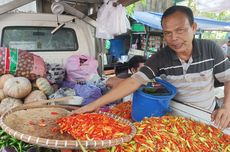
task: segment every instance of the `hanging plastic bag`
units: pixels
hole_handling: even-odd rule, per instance
[[[126,33],[127,31],[127,29],[131,29],[131,27],[128,19],[126,15],[126,11],[125,7],[124,7],[121,5],[119,5],[118,8],[120,10],[118,10],[121,14],[120,19],[121,17],[120,22],[118,35],[123,34],[121,33]]]
[[[81,81],[86,81],[90,79],[92,74],[97,74],[98,62],[93,57],[84,55],[73,55],[69,57],[66,62],[65,67],[66,72],[67,76],[67,80],[76,82]]]
[[[96,37],[99,38],[109,39],[113,38],[113,35],[108,32],[108,27],[107,29],[108,25],[104,23],[106,22],[106,21],[111,18],[113,7],[109,1],[110,0],[104,0],[104,4],[102,5],[98,11],[97,16],[96,23],[97,21],[96,30]]]
[[[104,0],[104,4],[101,7],[98,12],[96,22],[97,20],[96,33],[96,37],[98,38],[109,39],[113,39],[115,35],[119,35],[127,32],[127,29],[130,29],[130,24],[126,16],[126,11],[124,7],[120,4],[115,6],[113,5],[118,1],[116,0]]]

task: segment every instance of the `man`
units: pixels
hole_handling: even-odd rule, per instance
[[[143,66],[144,66],[145,61],[146,63],[146,58],[144,56],[136,55],[132,57],[128,62],[128,66],[129,72],[131,75],[139,71],[139,69]],[[109,78],[106,82],[106,86],[111,87],[109,88],[113,88],[115,87],[120,83],[125,80],[124,78],[120,78],[116,76],[114,77]]]
[[[170,82],[177,88],[177,94],[174,98],[179,101],[195,105],[210,111],[213,111],[212,116],[212,120],[214,120],[214,124],[218,125],[220,129],[223,129],[230,126],[230,63],[228,59],[224,57],[224,55],[220,47],[213,42],[206,40],[195,40],[194,37],[196,31],[197,25],[194,21],[193,14],[190,8],[182,6],[172,6],[165,11],[162,17],[161,22],[163,30],[164,39],[167,44],[167,46],[152,56],[139,71],[121,83],[105,95],[94,102],[73,112],[80,113],[93,111],[101,106],[123,97],[137,90],[141,85],[145,84],[156,76],[160,76],[161,78]],[[224,92],[225,96],[223,106],[216,110],[214,110],[216,106],[214,91],[214,76],[221,82],[224,82]]]
[[[223,52],[228,58],[229,54],[229,52],[228,48],[229,50],[230,40],[227,41],[229,42],[224,43],[221,47],[223,51]]]
[[[230,60],[230,40],[228,40],[227,45],[227,56]]]
[[[228,48],[227,43],[224,43],[221,47],[224,54],[227,55],[227,50]]]

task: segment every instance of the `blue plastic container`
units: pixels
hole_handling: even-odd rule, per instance
[[[125,53],[125,49],[124,40],[120,39],[112,39],[110,40],[111,44],[109,51],[109,53],[117,59],[121,57],[121,55],[124,55]]]
[[[133,120],[136,121],[141,121],[144,117],[161,116],[165,115],[166,113],[170,111],[169,105],[171,100],[176,94],[176,89],[173,85],[168,82],[164,80],[158,79],[155,80],[162,85],[169,91],[169,95],[159,96],[154,95],[145,93],[141,90],[143,90],[143,87],[142,87],[135,92],[133,96],[132,109],[131,115]]]

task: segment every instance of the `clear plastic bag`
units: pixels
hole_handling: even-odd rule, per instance
[[[101,8],[99,10],[97,16],[96,37],[106,39],[113,39],[115,35],[119,35],[127,32],[127,29],[130,29],[130,24],[126,16],[126,11],[124,7],[120,4],[115,7],[113,4],[116,3],[116,0],[112,0],[108,1],[105,1]]]

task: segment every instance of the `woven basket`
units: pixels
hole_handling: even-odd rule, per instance
[[[109,113],[101,112],[98,113],[103,114],[113,118],[120,122],[122,122],[130,126],[132,130],[130,134],[127,136],[122,137],[110,140],[81,140],[79,141],[69,137],[62,136],[61,138],[52,138],[37,136],[33,136],[30,132],[28,133],[19,131],[19,128],[24,128],[29,127],[29,125],[25,125],[25,122],[16,114],[21,112],[25,112],[41,111],[41,115],[45,109],[46,110],[49,111],[50,107],[52,110],[56,109],[60,109],[60,108],[67,111],[71,109],[70,106],[66,107],[67,106],[53,105],[42,105],[40,106],[22,106],[14,108],[8,111],[1,116],[0,123],[1,128],[7,133],[15,138],[31,144],[39,145],[39,146],[57,149],[63,148],[72,149],[81,149],[80,144],[85,148],[88,149],[100,149],[110,147],[117,145],[118,145],[124,142],[128,142],[133,138],[136,133],[136,129],[134,125],[130,122],[127,120],[120,117]],[[7,123],[7,119],[9,119],[12,117],[14,118],[11,120],[17,120],[19,121],[11,124],[16,125],[13,127]],[[39,128],[38,130],[37,127],[35,132],[39,132]],[[18,127],[20,121],[20,123],[23,124],[19,127]],[[60,132],[56,133],[61,136]],[[43,118],[38,115],[37,117]],[[44,128],[40,128],[44,130],[46,129]],[[47,129],[46,132],[50,132]],[[26,117],[31,117],[27,115]],[[20,117],[24,117],[26,116],[22,116]],[[54,120],[58,118],[58,117],[54,119]]]

